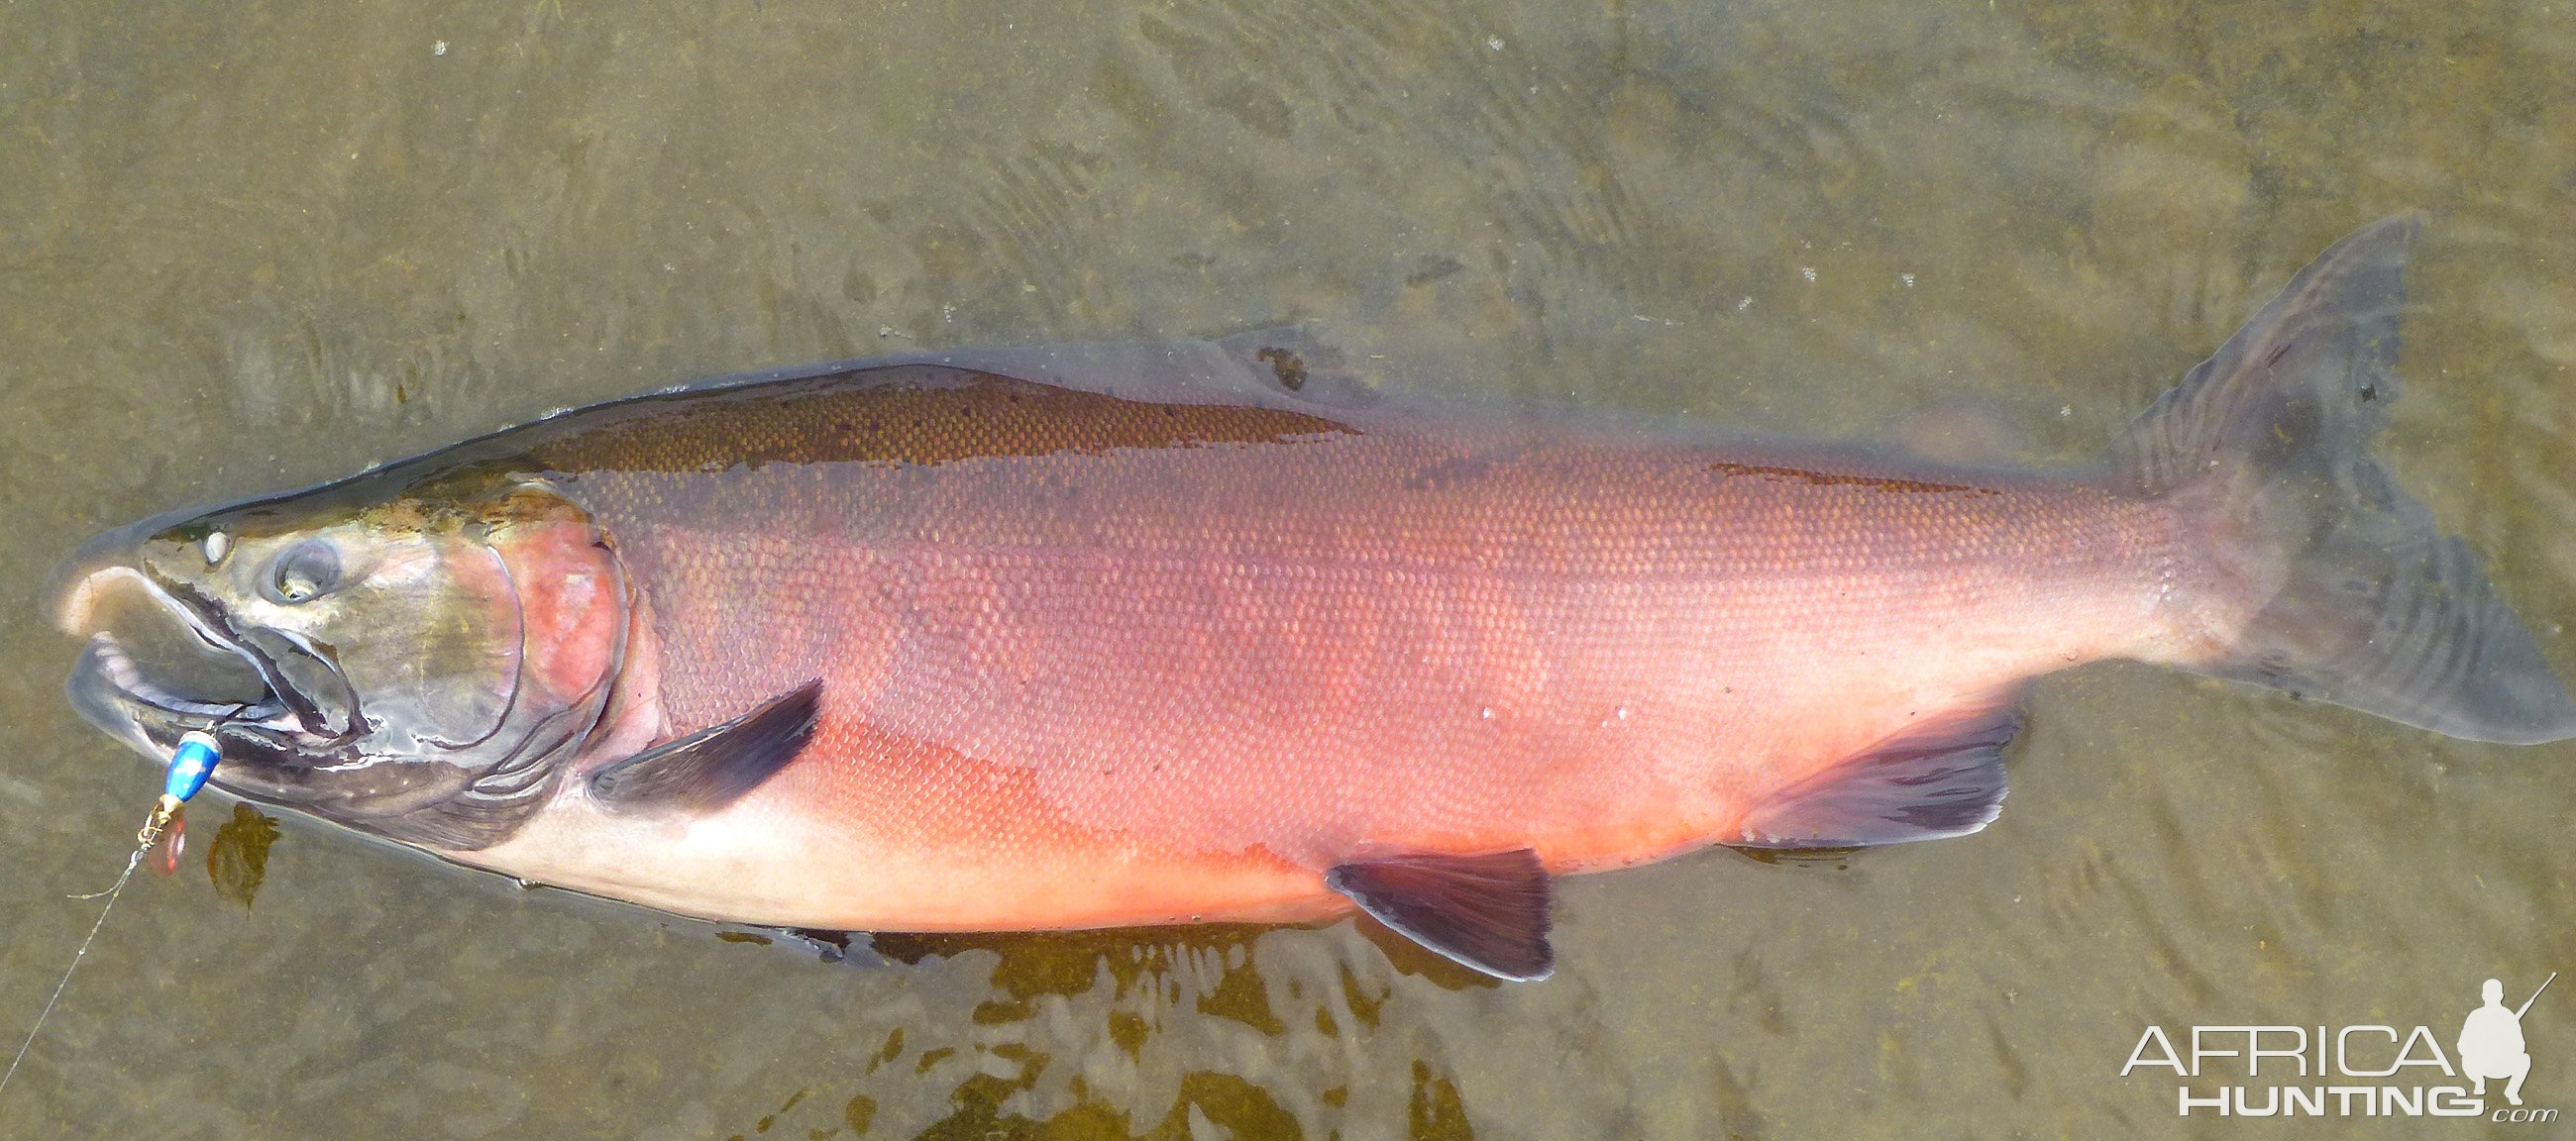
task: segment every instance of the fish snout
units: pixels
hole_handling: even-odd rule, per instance
[[[168,519],[153,519],[102,533],[82,545],[55,569],[44,595],[48,616],[58,628],[87,642],[65,686],[72,705],[93,724],[149,755],[161,755],[184,733],[228,726],[274,727],[315,733],[327,710],[309,694],[332,696],[331,710],[354,706],[354,700],[310,677],[314,670],[292,671],[301,659],[265,642],[262,631],[237,632],[220,603],[173,566],[203,553],[179,549],[192,545],[160,537],[171,531]]]
[[[132,586],[149,587],[137,566],[137,557],[152,520],[146,520],[93,535],[53,568],[40,598],[48,621],[66,633],[80,638],[98,632],[104,603],[116,591]]]

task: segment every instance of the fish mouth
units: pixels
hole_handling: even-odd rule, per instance
[[[92,570],[72,585],[57,615],[67,629],[90,637],[65,686],[71,703],[91,722],[152,755],[168,751],[184,733],[204,730],[223,740],[261,746],[264,753],[310,756],[333,752],[355,739],[364,724],[356,695],[328,651],[288,632],[236,623],[221,604],[188,586],[130,566],[109,566]]]

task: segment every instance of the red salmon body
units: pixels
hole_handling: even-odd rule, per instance
[[[2338,242],[2117,441],[2112,462],[2082,473],[1963,468],[1827,446],[1742,442],[1529,413],[1438,411],[1370,395],[1296,336],[1255,334],[1207,344],[1021,350],[810,368],[576,410],[310,491],[145,521],[94,540],[62,572],[57,619],[92,640],[69,690],[86,716],[150,756],[190,731],[220,742],[216,785],[489,870],[710,919],[817,929],[982,930],[1311,919],[1356,906],[1444,955],[1509,979],[1547,975],[1550,876],[1628,866],[1701,846],[1852,847],[1963,835],[1997,818],[2022,684],[2056,669],[2113,656],[2172,664],[2483,741],[2532,742],[2576,736],[2576,705],[2474,562],[2366,453],[2395,393],[2399,276],[2416,220],[2393,218]]]
[[[656,677],[668,726],[684,731],[730,719],[814,677],[823,679],[821,728],[804,756],[731,809],[640,837],[654,882],[615,885],[665,907],[707,914],[754,895],[774,922],[814,927],[980,929],[1309,916],[1343,905],[1321,872],[1371,849],[1482,852],[1529,846],[1556,873],[1624,866],[1745,834],[1747,812],[1774,794],[1908,730],[1996,704],[2016,680],[2101,656],[2160,656],[2170,630],[2228,628],[2231,593],[2172,508],[2076,481],[1725,451],[1653,441],[1553,443],[1498,429],[1485,433],[1124,400],[952,370],[911,369],[859,393],[818,395],[793,415],[896,434],[890,454],[929,438],[954,455],[581,475],[566,492],[598,518],[650,608]],[[1015,455],[1008,446],[1066,422],[1100,426],[1097,438]],[[563,847],[528,859],[552,877],[602,830],[585,820]],[[484,854],[506,869],[543,828]],[[674,878],[704,851],[703,877]]]

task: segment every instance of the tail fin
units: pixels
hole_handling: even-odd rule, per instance
[[[2329,247],[2215,353],[2139,418],[2120,445],[2121,473],[2140,494],[2206,496],[2224,533],[2254,546],[2263,581],[2278,585],[2226,652],[2190,668],[2346,706],[2457,738],[2532,744],[2576,736],[2576,708],[2520,620],[2495,595],[2464,542],[2439,535],[2428,510],[2400,490],[2366,451],[2396,394],[2402,271],[2422,218],[2412,213],[2374,223]]]

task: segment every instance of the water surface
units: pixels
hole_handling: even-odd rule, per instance
[[[2333,237],[2400,208],[2432,213],[2411,279],[2405,393],[2381,452],[2576,675],[2576,14],[2563,4],[1703,2],[634,3],[121,5],[63,0],[0,11],[0,501],[14,540],[0,549],[0,1025],[12,1048],[95,911],[61,896],[103,886],[150,794],[147,768],[77,720],[59,695],[75,647],[37,620],[33,596],[52,561],[94,530],[171,506],[308,483],[568,405],[753,367],[946,346],[1203,336],[1298,320],[1380,349],[1408,383],[1816,436],[1979,438],[2028,462],[2081,462]],[[1564,885],[1555,980],[1486,986],[1351,925],[888,942],[896,966],[833,966],[643,913],[514,888],[289,819],[248,907],[203,870],[136,883],[0,1108],[9,1137],[1592,1137],[2405,1136],[2496,1127],[2444,1121],[2177,1121],[2172,1081],[2117,1074],[2146,1025],[2428,1023],[2447,1042],[2488,976],[2518,996],[2576,958],[2568,911],[2576,747],[2485,747],[2144,666],[2104,666],[2040,684],[2002,821],[1980,836],[1817,863],[1762,863],[1722,851]],[[2576,992],[2564,981],[2527,1016],[2531,1104],[2576,1110]],[[199,806],[200,844],[231,808]]]

